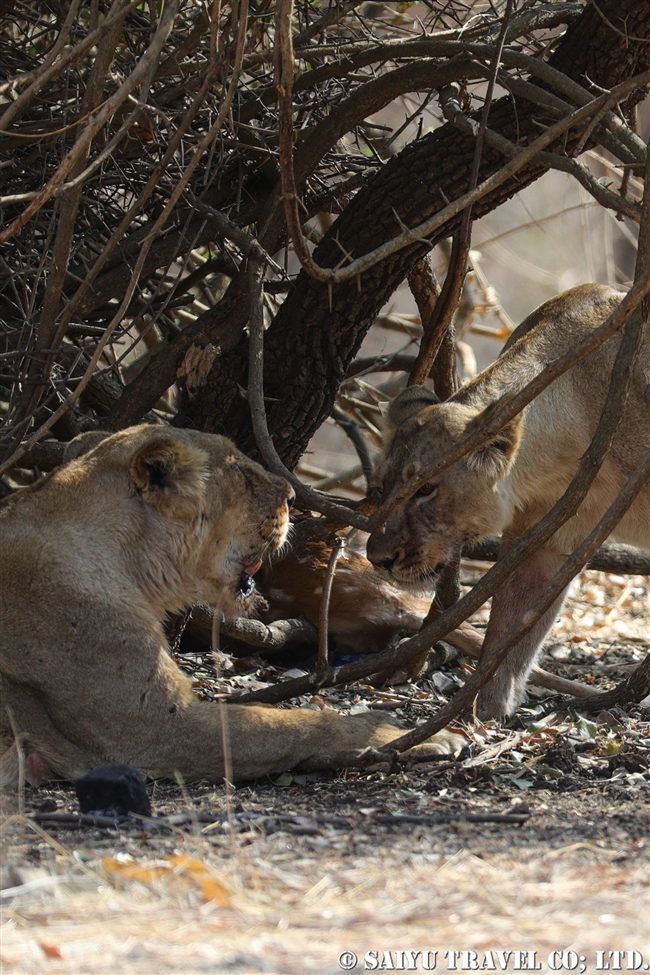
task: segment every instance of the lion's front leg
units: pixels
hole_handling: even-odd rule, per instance
[[[259,706],[230,704],[225,707],[225,718],[228,724],[230,755],[234,781],[242,781],[298,767],[305,771],[342,766],[352,753],[370,746],[381,751],[390,746],[390,742],[406,733],[383,714],[369,713],[348,716],[329,711],[298,709],[285,710]],[[136,764],[151,774],[169,776],[176,770],[186,779],[202,778],[216,780],[223,778],[225,766],[221,718],[218,707],[211,703],[197,701],[170,721],[168,738],[150,758],[142,754]],[[443,732],[418,749],[432,754],[449,753],[459,749],[458,737]]]
[[[533,627],[525,637],[513,646],[496,672],[480,692],[478,698],[478,713],[481,718],[496,718],[501,719],[514,713],[523,698],[526,682],[545,637],[553,625],[560,611],[566,595],[566,589]],[[490,650],[521,618],[523,614],[533,603],[562,564],[565,557],[547,549],[542,549],[524,561],[495,593],[488,626],[480,660],[489,656]]]
[[[349,748],[341,747],[343,743],[334,736],[329,746],[316,752],[308,759],[301,762],[298,766],[299,771],[313,771],[343,767],[350,762],[349,751],[358,751],[369,747],[379,752],[392,753],[392,742],[408,733],[408,729],[399,726],[390,719],[376,713],[370,713],[351,716],[336,716],[343,725],[339,724],[337,729],[344,732],[344,741],[353,742]],[[414,747],[403,753],[405,757],[423,761],[437,756],[454,754],[460,751],[466,742],[463,736],[446,730],[443,730],[420,745]]]

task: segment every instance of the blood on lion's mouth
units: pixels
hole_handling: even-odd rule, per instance
[[[250,561],[246,560],[242,562],[244,571],[252,576],[254,576],[262,566],[262,560],[260,559]]]

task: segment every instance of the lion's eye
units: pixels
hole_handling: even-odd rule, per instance
[[[429,483],[425,483],[417,491],[414,496],[417,498],[423,497],[430,498],[436,493],[438,486],[437,484]]]

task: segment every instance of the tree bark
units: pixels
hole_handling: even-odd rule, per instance
[[[314,432],[330,413],[341,380],[378,311],[428,248],[418,244],[403,250],[363,274],[358,286],[354,281],[329,289],[302,272],[268,331],[265,346],[265,394],[267,398],[268,423],[281,459],[291,468],[295,466]],[[320,266],[335,266],[345,252],[357,258],[401,231],[397,217],[409,227],[419,223],[468,190],[475,140],[448,123],[422,139],[413,142],[385,166],[350,203],[315,251],[314,258]],[[609,88],[648,67],[650,28],[650,4],[631,0],[600,0],[597,8],[589,4],[580,18],[568,29],[548,62],[581,84]],[[241,449],[253,456],[257,454],[247,405],[239,392],[247,381],[247,340],[244,336],[235,350],[216,359],[206,384],[191,401],[185,397],[177,423],[230,435]],[[490,128],[519,145],[535,138],[546,121],[542,109],[508,95],[494,103],[488,123]],[[492,210],[545,172],[543,167],[532,165],[474,206],[475,218]],[[487,145],[482,154],[479,182],[503,166],[504,157]],[[563,144],[550,147],[557,153],[570,155],[580,136],[571,132]],[[432,244],[453,233],[459,222],[459,217],[432,240]],[[629,102],[637,102],[645,92],[638,92]]]

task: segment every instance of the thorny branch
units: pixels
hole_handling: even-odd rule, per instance
[[[85,20],[84,5],[69,3],[58,19],[44,8],[31,13],[17,8],[4,20],[0,36],[5,74],[0,89],[10,100],[3,107],[0,137],[5,194],[0,200],[5,237],[5,264],[0,257],[0,314],[7,320],[2,385],[8,408],[4,410],[3,451],[11,466],[26,456],[16,450],[51,433],[65,441],[83,428],[137,421],[159,402],[166,420],[174,413],[172,388],[180,362],[192,343],[226,339],[223,351],[232,345],[247,319],[246,296],[235,276],[223,297],[224,277],[196,278],[186,306],[161,299],[195,270],[199,251],[216,247],[224,262],[237,265],[245,251],[224,228],[226,221],[271,253],[284,232],[273,207],[280,181],[277,95],[268,66],[276,38],[272,21],[256,17],[246,22],[246,7],[212,4],[209,13],[192,1],[149,21],[143,6],[118,0],[97,7],[103,22]],[[384,23],[355,20],[356,3],[346,4],[314,21],[312,8],[295,0],[288,29],[289,42],[294,34],[293,97],[289,117],[294,127],[296,183],[312,213],[312,200],[339,200],[341,186],[358,187],[377,164],[347,135],[369,115],[406,91],[447,82],[489,78],[497,59],[501,65],[498,78],[517,97],[542,100],[560,117],[593,99],[593,93],[544,62],[537,34],[582,17],[581,4],[536,4],[511,17],[500,58],[495,58],[505,22],[491,13],[464,24],[466,12],[452,4],[438,8],[396,42]],[[644,146],[619,116],[600,111],[598,137],[629,167],[643,160]],[[599,185],[576,161],[546,153],[584,182],[600,201],[634,217],[637,204]],[[107,416],[87,393],[99,374],[109,374],[119,397]],[[59,368],[73,347],[85,346],[80,362],[92,362],[101,332],[105,340],[90,384],[81,368]],[[120,36],[98,100],[91,100],[93,69],[99,79],[102,56],[108,59],[110,32],[114,28]],[[134,353],[141,360],[135,380],[125,364]],[[546,91],[514,75],[522,72],[548,86]],[[128,289],[133,297],[125,310],[121,302]],[[118,309],[122,320],[105,332]],[[185,174],[187,191],[174,192]]]
[[[538,153],[574,127],[578,127],[644,85],[650,83],[650,71],[646,71],[600,96],[553,125],[524,149],[520,149],[512,160],[474,189],[465,193],[427,220],[412,228],[404,227],[403,232],[363,256],[353,260],[339,270],[319,266],[313,261],[303,234],[298,214],[298,198],[292,173],[291,142],[293,128],[287,115],[281,126],[281,165],[283,169],[285,212],[294,247],[304,269],[317,280],[330,284],[341,283],[354,278],[396,252],[435,233],[441,226],[500,186],[535,159]],[[279,97],[280,111],[284,103],[289,106],[290,85],[283,74],[283,84]],[[284,58],[289,58],[285,51]]]

